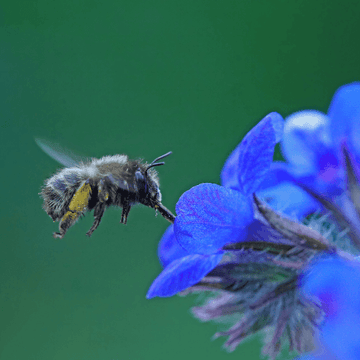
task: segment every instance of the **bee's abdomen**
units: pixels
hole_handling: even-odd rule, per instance
[[[46,180],[45,185],[42,190],[41,195],[44,201],[43,206],[44,209],[51,218],[55,221],[59,221],[64,215],[68,209],[69,204],[74,194],[84,179],[80,169],[76,168],[69,168],[63,170]]]

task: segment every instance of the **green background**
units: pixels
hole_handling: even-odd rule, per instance
[[[85,235],[92,223],[92,214],[88,215],[71,229],[63,240],[54,240],[51,235],[58,228],[42,209],[38,193],[44,180],[60,166],[39,149],[34,141],[35,136],[55,141],[81,155],[100,157],[107,154],[126,153],[133,158],[142,157],[149,161],[172,149],[173,154],[159,170],[164,204],[173,210],[180,194],[200,182],[219,182],[219,173],[227,156],[252,126],[270,111],[278,111],[284,116],[301,109],[313,108],[326,111],[333,93],[340,85],[360,79],[359,43],[360,33],[360,1],[320,1],[258,0],[214,1],[194,0],[172,1],[14,0],[0,3],[0,55],[1,173],[0,328],[0,359],[50,360],[195,359],[256,359],[260,357],[260,337],[247,342],[230,355],[222,349],[223,339],[211,341],[212,334],[224,325],[201,323],[190,316],[189,309],[196,301],[196,297],[145,300],[146,291],[161,269],[157,259],[157,244],[168,223],[150,209],[139,207],[131,211],[127,227],[119,224],[121,212],[117,209],[107,210],[100,226],[89,240]]]

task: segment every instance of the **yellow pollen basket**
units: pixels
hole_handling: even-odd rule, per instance
[[[63,216],[62,221],[66,221],[68,219],[75,220],[86,208],[88,204],[90,195],[91,195],[91,187],[89,184],[85,183],[76,191],[69,205],[69,211]]]
[[[73,197],[69,205],[69,210],[75,212],[80,212],[84,210],[87,207],[89,198],[91,193],[91,186],[88,184],[84,183],[76,192]]]
[[[65,222],[67,220],[76,220],[80,215],[80,213],[79,213],[68,211],[63,217],[61,220],[63,222]]]

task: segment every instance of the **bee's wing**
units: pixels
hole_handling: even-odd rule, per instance
[[[88,159],[79,156],[74,154],[68,150],[63,148],[59,145],[43,139],[36,138],[35,140],[38,146],[46,153],[55,160],[66,167],[72,167],[76,166],[81,162],[88,160]]]

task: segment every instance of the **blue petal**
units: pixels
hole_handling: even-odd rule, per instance
[[[239,183],[238,171],[239,163],[239,155],[241,143],[232,151],[232,152],[227,159],[221,172],[221,184],[225,187],[233,189],[238,191],[242,191],[242,189]]]
[[[274,161],[271,165],[270,169],[266,177],[259,187],[257,191],[257,193],[262,190],[276,186],[283,182],[294,182],[295,180],[294,176],[292,174],[293,167],[287,163],[279,161]]]
[[[266,116],[266,118],[269,117],[271,118],[271,122],[275,132],[276,143],[277,143],[281,140],[283,136],[284,126],[284,121],[283,117],[279,114],[275,112],[272,112]]]
[[[251,194],[256,191],[258,187],[265,177],[272,161],[274,149],[276,142],[276,134],[279,138],[281,131],[281,126],[278,124],[281,117],[278,113],[271,113],[262,120],[249,132],[238,146],[229,157],[225,164],[221,174],[222,184],[227,187],[237,189],[247,195]],[[274,121],[277,127],[274,131],[273,121]]]
[[[257,193],[266,199],[266,200],[274,209],[285,213],[300,220],[306,216],[316,211],[323,211],[324,209],[322,205],[311,197],[308,193],[301,188],[300,184],[304,185],[308,188],[319,194],[325,194],[326,198],[330,200],[339,196],[343,193],[343,186],[340,178],[336,177],[331,181],[324,176],[324,172],[316,174],[310,172],[305,168],[282,162],[274,162],[271,167],[266,177]]]
[[[343,139],[347,137],[350,141],[350,147],[354,148],[357,156],[360,156],[360,146],[358,141],[360,134],[360,83],[356,82],[343,86],[338,89],[333,98],[327,115],[331,118],[331,125],[330,130],[332,138],[335,142],[336,146],[339,148]]]
[[[258,191],[257,194],[264,198],[267,203],[275,210],[298,220],[302,220],[308,215],[318,210],[322,209],[321,205],[317,202],[308,194],[294,183],[290,182],[283,182],[278,185],[273,187]]]
[[[288,171],[296,182],[300,182],[311,188],[318,193],[327,194],[327,197],[335,195],[339,190],[342,185],[339,170],[340,165],[329,134],[329,118],[320,112],[314,111],[301,111],[290,116],[286,120],[282,144],[282,151],[285,158],[289,161],[288,166]]]
[[[253,211],[251,199],[237,191],[213,184],[201,184],[192,188],[181,196],[176,206],[176,212],[178,215],[175,221],[175,232],[176,238],[180,245],[190,253],[210,254],[215,252],[227,243],[238,242],[245,239],[247,234],[247,227],[253,219]]]
[[[301,220],[308,215],[322,209],[322,206],[296,184],[297,178],[300,173],[298,170],[289,164],[281,162],[274,162],[271,166],[266,178],[262,183],[257,193],[259,195],[275,210],[283,213],[295,219]]]
[[[333,300],[337,302],[340,306],[338,310],[341,312],[345,311],[347,306],[355,309],[360,315],[360,294],[359,290],[360,278],[360,267],[358,262],[352,262],[330,257],[325,259],[320,260],[310,267],[303,281],[303,291],[307,294],[318,297],[324,306],[329,305],[324,297],[324,294],[330,294]]]
[[[319,300],[326,316],[322,329],[321,338],[323,344],[339,359],[355,360],[359,359],[360,351],[360,296],[359,292],[360,274],[359,264],[355,262],[346,261],[334,258],[327,258],[319,261],[309,269],[303,281],[303,291],[308,295],[316,296]]]
[[[283,156],[294,166],[306,168],[310,172],[316,173],[318,168],[318,153],[324,153],[325,149],[331,147],[331,144],[329,132],[329,120],[326,115],[317,111],[308,110],[295,113],[288,117],[285,121],[284,134],[281,146]]]
[[[170,225],[162,237],[159,244],[158,251],[158,256],[161,262],[163,267],[166,267],[170,263],[175,260],[190,254],[180,246],[175,237],[174,230],[174,225]]]
[[[323,353],[319,355],[307,354],[300,357],[295,358],[294,360],[330,360],[329,357],[323,356]]]
[[[207,256],[195,254],[189,255],[176,260],[169,264],[155,280],[151,286],[146,296],[149,299],[156,296],[163,297],[167,297],[172,296],[185,289],[196,284],[216,266],[220,261],[224,253],[219,253]]]
[[[333,321],[325,322],[322,328],[321,339],[323,344],[329,349],[331,353],[335,355],[336,359],[359,360],[360,356],[360,324],[359,311],[347,311],[346,316]]]

